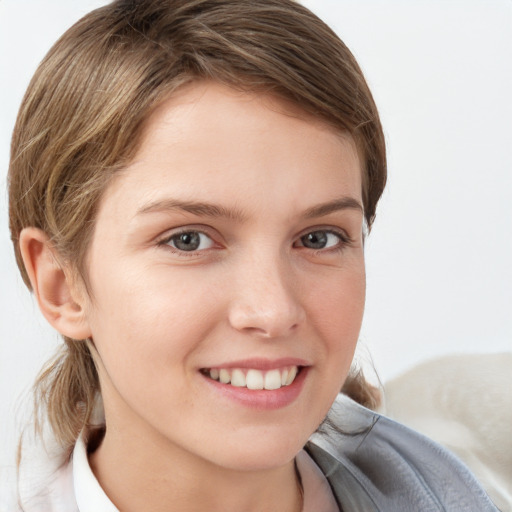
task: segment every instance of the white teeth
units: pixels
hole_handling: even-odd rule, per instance
[[[226,384],[230,383],[231,377],[229,371],[225,369],[221,369],[219,372],[219,379],[221,383]]]
[[[248,389],[255,390],[259,390],[264,389],[264,380],[263,373],[258,370],[251,369],[247,372],[246,379],[246,384]]]
[[[288,386],[292,384],[298,372],[297,366],[293,366],[280,369],[275,369],[264,372],[256,369],[251,369],[245,370],[238,368],[232,370],[228,369],[221,369],[215,368],[207,370],[207,374],[211,379],[220,381],[223,384],[230,384],[236,387],[246,387],[251,390],[277,390],[284,386]]]
[[[298,367],[295,366],[291,367],[286,380],[285,385],[290,385],[294,380],[297,374],[298,369],[296,368]]]
[[[239,369],[234,369],[232,373],[231,380],[231,385],[237,387],[246,387],[246,379],[244,373]]]
[[[272,370],[267,372],[265,376],[265,389],[269,390],[273,390],[278,389],[281,387],[281,375],[280,371],[276,369],[277,370]]]

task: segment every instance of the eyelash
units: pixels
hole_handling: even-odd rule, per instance
[[[329,235],[334,235],[338,238],[338,242],[335,246],[326,248],[314,249],[303,246],[303,245],[298,248],[308,249],[314,252],[315,255],[320,254],[331,253],[338,253],[342,251],[347,247],[353,246],[354,240],[346,232],[339,230],[335,230],[331,228],[326,228],[318,227],[316,228],[311,228],[306,232],[298,237],[298,241],[300,241],[305,237],[310,234],[321,232]]]
[[[157,241],[157,246],[165,248],[169,250],[180,257],[196,257],[206,250],[211,248],[189,251],[181,250],[175,247],[172,247],[170,244],[173,239],[181,235],[186,234],[196,233],[207,237],[211,240],[213,245],[215,244],[213,237],[203,230],[199,229],[189,228],[184,228],[164,237],[162,240]]]
[[[311,228],[299,236],[293,246],[301,249],[313,251],[315,255],[320,254],[341,252],[347,247],[353,246],[354,240],[343,231],[335,230],[331,228]],[[202,253],[210,248],[189,251],[181,250],[170,245],[171,241],[175,238],[181,235],[195,233],[206,236],[211,240],[213,245],[215,244],[213,237],[203,230],[191,228],[185,228],[166,236],[157,242],[157,246],[166,248],[180,257],[197,257]],[[309,234],[317,233],[319,232],[334,235],[340,240],[334,247],[315,249],[306,247],[303,245],[295,245]]]

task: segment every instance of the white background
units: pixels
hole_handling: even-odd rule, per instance
[[[364,70],[379,107],[387,138],[389,155],[389,181],[366,249],[368,273],[367,308],[361,336],[364,352],[369,351],[383,381],[393,377],[416,362],[442,354],[457,352],[495,352],[512,350],[512,7],[511,0],[387,0],[311,0],[304,2],[332,26],[352,50]],[[0,444],[0,464],[14,448],[14,425],[22,394],[26,395],[33,378],[58,343],[58,338],[46,325],[18,276],[9,239],[5,185],[10,135],[22,95],[37,64],[57,37],[84,13],[106,2],[90,0],[1,0],[0,5]]]

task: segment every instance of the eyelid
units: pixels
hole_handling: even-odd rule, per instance
[[[156,238],[156,246],[165,247],[176,254],[189,257],[198,256],[203,253],[216,248],[212,247],[188,252],[172,247],[169,243],[172,238],[183,233],[197,232],[206,236],[212,240],[213,244],[218,246],[223,244],[217,241],[221,237],[216,230],[204,225],[187,225],[166,230],[164,233]],[[297,242],[300,242],[301,238],[316,231],[322,231],[338,236],[340,241],[337,246],[319,249],[313,249],[300,245],[298,247],[321,253],[332,251],[338,251],[342,250],[346,247],[351,245],[356,242],[344,229],[337,227],[320,225],[322,226],[313,226],[301,231],[292,246],[297,247]],[[211,232],[215,230],[215,235]]]
[[[219,245],[216,239],[219,239],[211,233],[212,229],[210,229],[206,226],[192,225],[187,225],[167,230],[161,235],[156,238],[156,245],[160,247],[164,247],[176,254],[189,257],[196,256],[216,247],[212,247],[193,251],[182,251],[170,245],[171,239],[184,233],[196,232],[206,236],[213,242],[213,246]]]
[[[318,249],[313,249],[302,246],[304,245],[298,246],[307,249],[318,252],[326,252],[331,251],[342,250],[344,247],[352,245],[355,241],[344,229],[338,228],[331,226],[315,226],[307,229],[302,232],[298,235],[297,240],[294,244],[301,240],[305,236],[310,233],[321,231],[331,234],[335,235],[340,238],[340,243],[333,247]]]

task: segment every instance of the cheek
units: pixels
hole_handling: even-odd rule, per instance
[[[335,273],[323,281],[322,286],[310,286],[311,292],[308,299],[312,313],[316,318],[316,323],[328,332],[337,333],[359,332],[365,303],[365,292],[366,286],[364,264],[360,264],[349,270],[339,270],[339,274]]]
[[[321,287],[317,287],[308,297],[309,309],[309,318],[320,339],[323,340],[323,349],[327,358],[327,370],[344,378],[345,373],[349,370],[357,343],[362,322],[365,302],[365,279],[364,264],[360,264],[356,271],[348,272],[340,271],[339,275],[333,277]]]
[[[186,272],[170,272],[164,266],[159,270],[139,274],[131,273],[120,267],[95,279],[95,304],[90,316],[90,323],[94,341],[109,373],[118,375],[151,374],[161,368],[168,369],[179,362],[186,361],[187,355],[195,349],[197,344],[210,332],[215,321],[220,301],[215,295],[215,290],[221,289],[201,277],[202,286]]]

